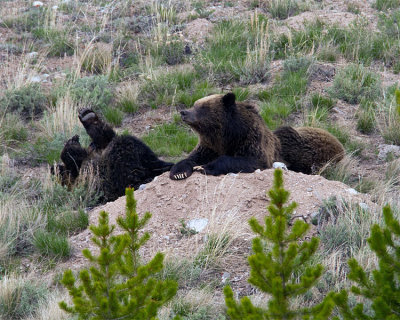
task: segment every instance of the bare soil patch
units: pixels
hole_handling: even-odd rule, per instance
[[[266,214],[269,203],[267,192],[272,186],[273,176],[273,168],[249,174],[239,174],[214,177],[195,173],[188,179],[181,181],[174,181],[169,179],[168,173],[163,174],[147,185],[144,190],[135,191],[135,197],[137,201],[137,210],[140,215],[149,210],[153,215],[145,231],[151,232],[151,239],[145,246],[141,253],[145,261],[159,251],[164,252],[168,259],[194,258],[203,248],[206,239],[212,235],[220,235],[225,233],[234,238],[228,253],[224,256],[216,273],[229,272],[234,286],[247,292],[250,287],[247,283],[248,274],[247,257],[250,253],[251,240],[254,236],[249,227],[248,221],[251,217],[255,217],[261,222]],[[285,188],[291,192],[290,201],[296,201],[298,205],[293,219],[302,219],[310,224],[312,214],[318,211],[323,201],[333,196],[358,203],[363,202],[371,206],[370,198],[364,194],[358,194],[343,183],[327,180],[319,175],[308,175],[288,171],[284,173]],[[70,268],[76,270],[82,267],[87,263],[80,250],[85,248],[94,249],[89,229],[70,238],[73,249],[73,255],[65,264],[60,265],[61,269]],[[89,212],[90,224],[97,224],[99,211],[104,210],[110,214],[110,223],[115,224],[118,216],[124,215],[126,200],[124,196],[117,200],[96,208]],[[209,219],[206,228],[197,234],[191,236],[183,235],[181,231],[182,226],[181,221],[187,222],[197,218]],[[312,227],[309,236],[316,234],[316,229]]]

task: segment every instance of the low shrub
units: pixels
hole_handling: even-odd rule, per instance
[[[338,72],[334,79],[333,84],[329,91],[332,96],[336,98],[341,99],[351,104],[358,104],[362,98],[370,100],[377,100],[381,95],[381,81],[378,75],[361,65],[351,64]]]
[[[46,107],[47,103],[47,99],[43,92],[38,84],[29,84],[21,88],[11,89],[7,90],[2,98],[0,98],[0,111],[7,112],[13,112],[17,113],[26,119],[30,119],[35,118],[42,114]]]

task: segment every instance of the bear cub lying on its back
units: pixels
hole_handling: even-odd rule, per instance
[[[72,185],[79,175],[81,168],[91,166],[97,170],[99,178],[99,186],[101,191],[103,191],[105,201],[112,201],[125,194],[125,188],[130,186],[136,189],[142,184],[149,182],[156,176],[170,170],[173,164],[160,160],[149,147],[135,137],[130,135],[118,136],[110,126],[102,121],[91,109],[84,109],[79,112],[79,118],[92,140],[90,146],[86,149],[82,148],[79,141],[79,136],[75,136],[66,142],[61,154],[61,159],[64,163],[57,166],[64,184]]]
[[[170,178],[175,180],[184,179],[190,176],[195,169],[205,174],[214,175],[243,172],[250,173],[258,169],[266,169],[272,167],[273,162],[278,161],[284,162],[291,170],[306,173],[311,173],[325,164],[329,161],[340,161],[344,155],[344,149],[338,140],[326,131],[318,128],[300,128],[284,127],[280,128],[273,133],[267,127],[263,119],[259,114],[255,105],[247,102],[236,102],[234,93],[229,93],[224,95],[220,94],[209,96],[196,101],[193,108],[181,111],[181,119],[199,134],[199,142],[196,148],[190,153],[188,158],[181,161],[174,165],[170,172]]]

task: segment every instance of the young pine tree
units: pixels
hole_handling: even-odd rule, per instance
[[[252,247],[254,252],[248,259],[251,268],[249,282],[271,296],[265,309],[253,306],[249,298],[244,296],[239,303],[235,301],[232,289],[228,286],[224,288],[227,312],[231,319],[238,320],[252,319],[250,320],[267,319],[275,320],[282,319],[327,319],[335,305],[329,295],[322,303],[311,308],[293,309],[290,305],[294,298],[305,293],[315,285],[323,270],[320,264],[313,266],[306,267],[300,279],[296,279],[293,274],[302,269],[315,252],[318,246],[318,238],[312,238],[309,242],[301,241],[307,232],[309,225],[303,221],[297,220],[292,227],[291,232],[288,228],[288,223],[292,213],[297,204],[293,202],[287,206],[283,206],[288,201],[289,193],[283,187],[282,171],[278,169],[274,172],[273,188],[268,193],[272,201],[268,209],[270,215],[265,217],[265,226],[261,226],[255,218],[250,219],[249,224],[258,237],[254,238]],[[268,248],[268,243],[272,245],[271,249]]]
[[[62,281],[63,285],[67,288],[72,299],[73,306],[68,306],[64,301],[60,302],[60,308],[74,315],[78,315],[78,319],[96,319],[100,320],[123,319],[155,319],[158,309],[175,296],[177,289],[177,283],[173,281],[166,281],[158,280],[152,277],[163,269],[163,255],[158,253],[146,264],[142,264],[138,253],[141,246],[151,237],[147,232],[140,236],[139,232],[152,216],[148,211],[141,219],[136,212],[136,202],[133,195],[133,189],[128,188],[126,192],[127,203],[125,217],[117,218],[117,223],[125,232],[119,235],[112,235],[115,227],[109,225],[108,213],[101,211],[98,226],[89,226],[94,236],[91,241],[99,248],[99,255],[95,256],[87,249],[83,249],[83,254],[93,265],[89,270],[85,269],[79,273],[80,284],[76,286],[76,280],[71,270],[65,272]]]
[[[383,208],[384,221],[386,226],[383,228],[375,224],[371,229],[371,235],[367,242],[378,257],[379,265],[379,269],[372,270],[372,277],[368,274],[363,269],[354,258],[349,260],[350,273],[347,276],[358,285],[352,287],[351,291],[356,295],[363,297],[371,302],[371,308],[373,312],[365,312],[363,303],[358,303],[352,310],[349,305],[347,292],[343,291],[335,296],[335,301],[344,319],[347,320],[359,319],[366,320],[374,319],[378,320],[389,320],[400,319],[400,224],[393,216],[392,210],[388,205]]]

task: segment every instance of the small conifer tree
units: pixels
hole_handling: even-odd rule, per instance
[[[400,224],[394,217],[390,206],[384,206],[383,212],[385,227],[383,228],[376,224],[372,226],[370,238],[367,240],[371,248],[378,258],[379,264],[379,269],[373,270],[371,275],[367,274],[354,258],[350,259],[348,262],[350,269],[348,277],[358,285],[351,287],[351,292],[370,301],[372,312],[364,310],[364,304],[359,303],[353,308],[349,307],[347,291],[343,291],[335,296],[335,301],[342,315],[345,320],[361,319],[366,320],[373,319],[385,320],[400,319]]]
[[[240,320],[250,319],[254,320],[263,319],[327,319],[331,313],[334,305],[330,295],[321,303],[311,308],[293,309],[291,305],[292,299],[307,292],[310,288],[314,286],[322,273],[323,268],[320,264],[313,266],[305,267],[299,280],[293,276],[294,272],[300,271],[313,255],[318,247],[318,238],[312,238],[309,242],[301,240],[307,232],[309,225],[303,221],[297,220],[289,232],[288,223],[291,215],[297,204],[293,202],[287,206],[284,206],[289,197],[289,192],[283,188],[282,170],[277,169],[274,173],[273,187],[268,193],[271,199],[271,203],[268,208],[270,215],[265,217],[265,226],[260,225],[255,218],[250,219],[249,223],[252,229],[258,236],[254,238],[252,247],[254,252],[248,259],[251,268],[249,282],[271,296],[266,309],[253,306],[248,297],[242,298],[240,302],[235,302],[232,289],[228,286],[224,288],[225,299],[227,307],[227,312],[231,319]],[[272,244],[272,248],[268,248],[268,244]]]
[[[146,232],[140,236],[139,232],[150,218],[151,214],[147,211],[141,219],[136,212],[136,201],[133,195],[133,189],[128,188],[126,192],[126,216],[117,218],[117,223],[125,232],[119,235],[113,235],[115,226],[110,226],[107,212],[101,211],[98,226],[89,226],[94,236],[91,241],[99,248],[99,253],[96,257],[87,249],[83,249],[83,255],[94,265],[88,269],[84,269],[79,273],[80,285],[76,285],[76,280],[71,270],[65,272],[61,283],[67,288],[72,299],[73,306],[68,306],[66,302],[60,302],[60,308],[72,314],[77,315],[79,319],[133,319],[137,320],[146,319],[155,319],[158,309],[175,296],[177,289],[177,282],[169,280],[165,281],[154,279],[154,275],[162,270],[164,254],[158,253],[146,264],[141,264],[139,256],[139,249],[151,236]]]

